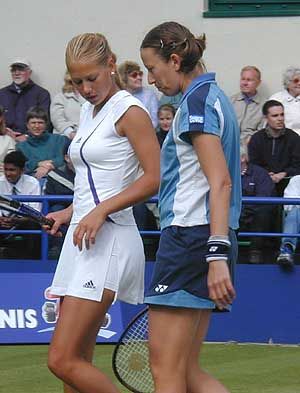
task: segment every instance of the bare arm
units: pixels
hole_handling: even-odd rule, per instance
[[[198,157],[199,162],[204,173],[207,178],[210,188],[209,200],[210,212],[210,231],[211,235],[228,236],[228,222],[231,188],[231,181],[220,140],[217,136],[201,133],[196,133],[191,135],[193,144]],[[215,301],[219,308],[223,308],[226,304],[231,303],[235,295],[235,292],[231,282],[228,266],[226,260],[217,260],[209,263],[208,284],[209,292],[211,299]]]
[[[116,125],[118,133],[122,136],[127,137],[134,149],[143,170],[143,175],[140,177],[127,188],[118,194],[102,202],[80,221],[74,233],[74,245],[77,245],[81,250],[82,246],[82,241],[85,236],[86,248],[95,242],[96,233],[103,224],[108,215],[147,199],[156,193],[159,185],[159,171],[160,151],[157,139],[149,117],[140,107],[131,107],[119,121]]]

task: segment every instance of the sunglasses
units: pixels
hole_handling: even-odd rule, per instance
[[[296,84],[298,84],[300,81],[300,79],[299,78],[296,78],[292,79],[292,82]]]
[[[128,76],[134,78],[141,77],[143,76],[143,72],[141,71],[134,71],[130,73],[129,72]]]

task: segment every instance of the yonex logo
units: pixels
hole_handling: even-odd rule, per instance
[[[200,123],[200,124],[204,123],[204,117],[202,116],[190,115],[189,118],[189,122],[192,123]]]
[[[80,138],[79,138],[74,142],[76,143],[80,143],[80,142],[82,138],[81,136]]]
[[[156,292],[160,292],[161,293],[165,291],[168,287],[169,286],[165,285],[158,284],[156,288],[155,289]]]
[[[218,250],[218,246],[213,246],[209,248],[209,252],[216,252]]]
[[[83,285],[83,288],[90,289],[96,289],[96,288],[92,280],[91,280],[87,282]]]

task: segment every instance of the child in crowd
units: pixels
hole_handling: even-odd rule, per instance
[[[173,119],[174,119],[176,111],[174,107],[172,105],[168,104],[164,104],[159,107],[158,114],[158,118],[157,137],[161,148],[167,134],[171,127]]]

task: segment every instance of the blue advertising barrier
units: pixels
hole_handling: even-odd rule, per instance
[[[300,344],[300,308],[299,304],[300,292],[300,266],[296,266],[293,271],[289,272],[282,271],[277,265],[244,265],[237,265],[236,283],[237,297],[231,313],[214,313],[207,339],[209,341],[268,342],[294,344]],[[49,343],[59,311],[58,299],[52,297],[47,290],[51,282],[56,265],[56,261],[49,261],[47,257],[48,236],[43,231],[42,235],[42,251],[41,260],[36,261],[20,260],[0,260],[0,344],[15,343]],[[117,301],[109,311],[102,327],[99,332],[97,342],[116,342],[124,328],[130,320],[143,306],[131,306]],[[300,204],[300,199],[266,198],[243,198],[243,203],[253,203]],[[47,212],[49,200],[65,200],[71,198],[53,196],[31,197],[20,196],[15,198],[27,201],[42,201],[44,206],[44,212]],[[153,262],[146,262],[146,286],[149,281],[153,267]],[[159,236],[159,231],[148,231],[141,235]],[[284,234],[264,233],[260,236],[281,236]],[[240,233],[239,236],[252,236],[257,233]],[[290,234],[299,238],[300,234]]]
[[[253,266],[249,265],[237,265],[236,283],[237,297],[231,313],[214,313],[207,340],[212,341],[229,341],[266,343],[271,341],[275,343],[300,344],[300,308],[299,304],[300,292],[300,266],[296,267],[292,273],[284,273],[278,266],[270,265]],[[23,273],[1,273],[0,278],[0,344],[17,343],[48,343],[52,335],[59,310],[58,299],[50,295],[47,289],[51,282],[53,273],[38,273],[27,272]],[[117,341],[124,328],[130,320],[143,306],[133,306],[117,301],[110,309],[103,326],[98,333],[98,342],[107,343],[113,343]],[[148,282],[153,268],[153,263],[149,262],[146,266],[146,282]]]

